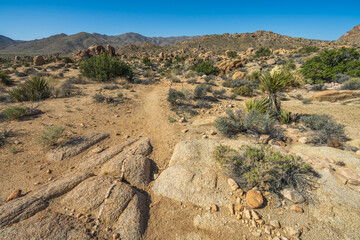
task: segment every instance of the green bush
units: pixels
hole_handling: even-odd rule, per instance
[[[309,60],[305,62],[301,71],[304,76],[311,79],[312,83],[316,83],[327,82],[331,81],[335,79],[336,75],[341,73],[353,77],[360,77],[360,53],[353,48],[346,48],[342,48],[337,50],[333,49],[326,49],[320,52],[319,56],[316,56]]]
[[[196,72],[205,74],[206,75],[215,75],[219,72],[219,68],[215,66],[210,62],[208,61],[204,61],[206,62],[203,62],[193,66],[191,69],[191,70],[195,70]]]
[[[279,122],[269,113],[264,113],[256,111],[250,111],[246,116],[243,121],[244,127],[249,131],[255,132],[261,135],[264,134],[269,135],[271,138],[280,139],[282,138],[282,131],[280,127],[279,126]]]
[[[45,128],[42,132],[40,136],[39,140],[44,147],[49,146],[53,146],[57,145],[59,139],[64,136],[64,129],[63,127],[54,125],[55,126],[50,126]]]
[[[280,123],[282,124],[286,124],[290,122],[290,113],[284,110],[281,110],[279,118]]]
[[[312,170],[310,165],[303,162],[301,158],[291,155],[284,155],[278,152],[273,152],[270,148],[262,146],[251,146],[247,145],[243,146],[238,150],[233,149],[228,146],[219,145],[213,153],[214,159],[221,163],[225,171],[235,179],[236,179],[239,184],[249,189],[256,187],[262,190],[269,190],[276,193],[280,193],[281,190],[286,187],[291,187],[300,191],[303,192],[312,186],[314,173]]]
[[[319,51],[319,48],[312,46],[308,46],[304,47],[298,51],[298,53],[303,54],[307,54],[317,52]]]
[[[341,87],[342,90],[360,90],[360,78],[356,78],[358,79],[351,79],[345,82]]]
[[[180,101],[185,99],[185,94],[183,92],[175,90],[175,89],[170,88],[168,94],[167,100],[173,105],[176,105],[180,103]]]
[[[10,120],[20,119],[22,117],[27,113],[27,108],[21,107],[8,107],[10,108],[6,108],[3,112],[4,115]]]
[[[100,54],[102,55],[95,56],[81,62],[80,65],[80,71],[82,75],[92,80],[97,81],[109,81],[117,77],[126,77],[130,81],[132,81],[133,73],[131,69],[128,65],[117,58],[114,58],[106,54]]]
[[[145,66],[151,67],[153,65],[150,59],[148,58],[150,57],[145,57],[145,59],[144,57],[142,61]]]
[[[38,77],[31,77],[30,79],[26,81],[23,85],[13,89],[8,92],[10,98],[16,101],[22,102],[23,101],[37,101],[48,98],[51,96],[51,90],[48,83],[44,78]]]
[[[238,95],[246,97],[253,97],[254,93],[253,88],[248,85],[243,85],[243,86],[232,89],[232,92]]]
[[[65,63],[74,63],[73,59],[69,57],[66,56],[61,58],[63,60],[65,60]]]
[[[331,145],[333,141],[342,141],[346,139],[345,134],[344,125],[336,123],[331,116],[327,115],[319,115],[315,114],[312,115],[301,117],[301,122],[307,127],[315,132],[311,135],[311,142],[315,144],[329,144]]]
[[[202,84],[201,85],[197,85],[194,90],[194,98],[197,99],[201,99],[205,97],[207,93],[207,89],[208,89],[206,85]]]
[[[212,93],[215,98],[224,98],[224,96],[226,92],[226,90],[224,89],[220,89],[222,90],[213,90]]]
[[[237,52],[233,51],[229,51],[227,54],[228,57],[231,58],[236,58],[237,56]]]
[[[255,53],[255,56],[256,58],[266,56],[270,56],[271,54],[271,52],[269,48],[264,48],[263,47],[259,48]]]
[[[0,71],[0,83],[4,84],[5,85],[9,85],[13,84],[13,80],[10,77],[6,71]]]
[[[215,120],[215,127],[225,136],[230,138],[236,136],[237,134],[246,130],[243,124],[243,121],[244,115],[240,110],[233,112],[233,111],[229,109],[226,111],[227,117],[220,117]]]

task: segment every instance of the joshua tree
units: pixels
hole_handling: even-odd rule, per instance
[[[269,73],[265,73],[263,74],[259,77],[260,83],[260,89],[264,92],[268,94],[269,105],[270,109],[274,111],[276,113],[275,114],[279,115],[281,110],[280,107],[280,102],[278,98],[278,92],[285,90],[288,86],[288,85],[291,80],[291,74],[276,67]]]

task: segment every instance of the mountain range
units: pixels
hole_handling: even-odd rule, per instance
[[[126,46],[140,45],[146,43],[151,43],[144,46],[159,46],[166,47],[164,51],[172,51],[180,49],[185,49],[201,47],[208,51],[213,51],[215,52],[227,50],[239,51],[244,50],[250,47],[257,48],[261,47],[292,49],[304,46],[332,47],[339,44],[343,44],[356,46],[360,46],[360,24],[343,35],[336,41],[330,41],[314,40],[302,38],[296,38],[274,33],[270,31],[257,31],[253,33],[227,34],[217,35],[218,34],[199,36],[156,37],[148,37],[135,33],[127,33],[113,36],[91,33],[81,32],[73,35],[59,34],[46,38],[28,41],[19,41],[0,35],[0,54],[26,54],[31,55],[40,54],[45,55],[58,53],[66,55],[81,49],[85,49],[94,44],[99,44],[103,45],[110,44],[121,52],[130,49]]]

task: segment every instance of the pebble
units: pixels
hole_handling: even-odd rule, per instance
[[[252,235],[256,237],[260,237],[261,235],[261,233],[257,232],[252,232]]]
[[[230,203],[229,206],[229,210],[231,215],[234,215],[235,213],[234,208],[234,204]]]
[[[298,237],[300,235],[300,231],[299,230],[292,227],[287,227],[286,229],[288,234],[292,237]]]
[[[287,188],[285,189],[280,193],[283,195],[283,196],[294,203],[301,203],[305,201],[305,199],[300,193],[295,190],[291,188]]]
[[[190,130],[186,129],[182,129],[181,131],[182,133],[186,133]]]
[[[6,198],[6,202],[7,202],[20,197],[22,196],[22,190],[20,189],[15,190],[13,193],[12,193]]]
[[[292,205],[294,206],[291,206],[290,210],[298,212],[303,213],[304,211],[302,208],[297,205]]]
[[[211,211],[216,212],[219,210],[217,205],[216,204],[212,204],[211,209]]]
[[[256,212],[257,211],[251,210],[251,214],[252,216],[255,220],[259,220],[260,219],[260,215]]]
[[[277,229],[281,228],[281,227],[280,223],[276,220],[272,220],[271,222],[270,220],[270,225],[275,228]]]
[[[250,210],[246,209],[245,211],[244,209],[244,215],[246,219],[251,219],[251,214]]]

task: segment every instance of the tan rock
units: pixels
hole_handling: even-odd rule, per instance
[[[230,203],[229,206],[229,211],[231,215],[234,215],[235,214],[234,205],[235,204]]]
[[[268,135],[261,135],[258,140],[258,143],[263,144],[267,144],[269,140],[270,136]]]
[[[243,213],[246,219],[251,219],[252,218],[250,210],[246,209],[245,209]]]
[[[227,181],[232,191],[234,191],[238,189],[239,187],[235,180],[231,178],[227,178],[229,179]]]
[[[35,56],[33,60],[33,64],[36,66],[39,66],[45,64],[45,61],[43,57],[41,56]]]
[[[245,72],[237,71],[233,74],[232,78],[233,80],[242,79],[244,78],[245,74]]]
[[[264,201],[263,198],[262,194],[258,191],[254,190],[251,190],[247,192],[246,197],[246,201],[247,203],[250,207],[255,209],[261,207]]]
[[[300,193],[295,190],[291,188],[287,188],[283,190],[282,189],[281,193],[283,196],[294,203],[301,203],[305,201],[305,199]]]
[[[271,226],[276,229],[277,229],[281,228],[281,226],[279,222],[280,221],[275,220],[271,220],[270,222],[270,226]]]
[[[6,202],[7,202],[20,197],[22,196],[22,190],[18,189],[16,190],[7,197]]]
[[[290,209],[291,210],[297,212],[303,213],[304,211],[302,208],[297,205],[292,205]]]

